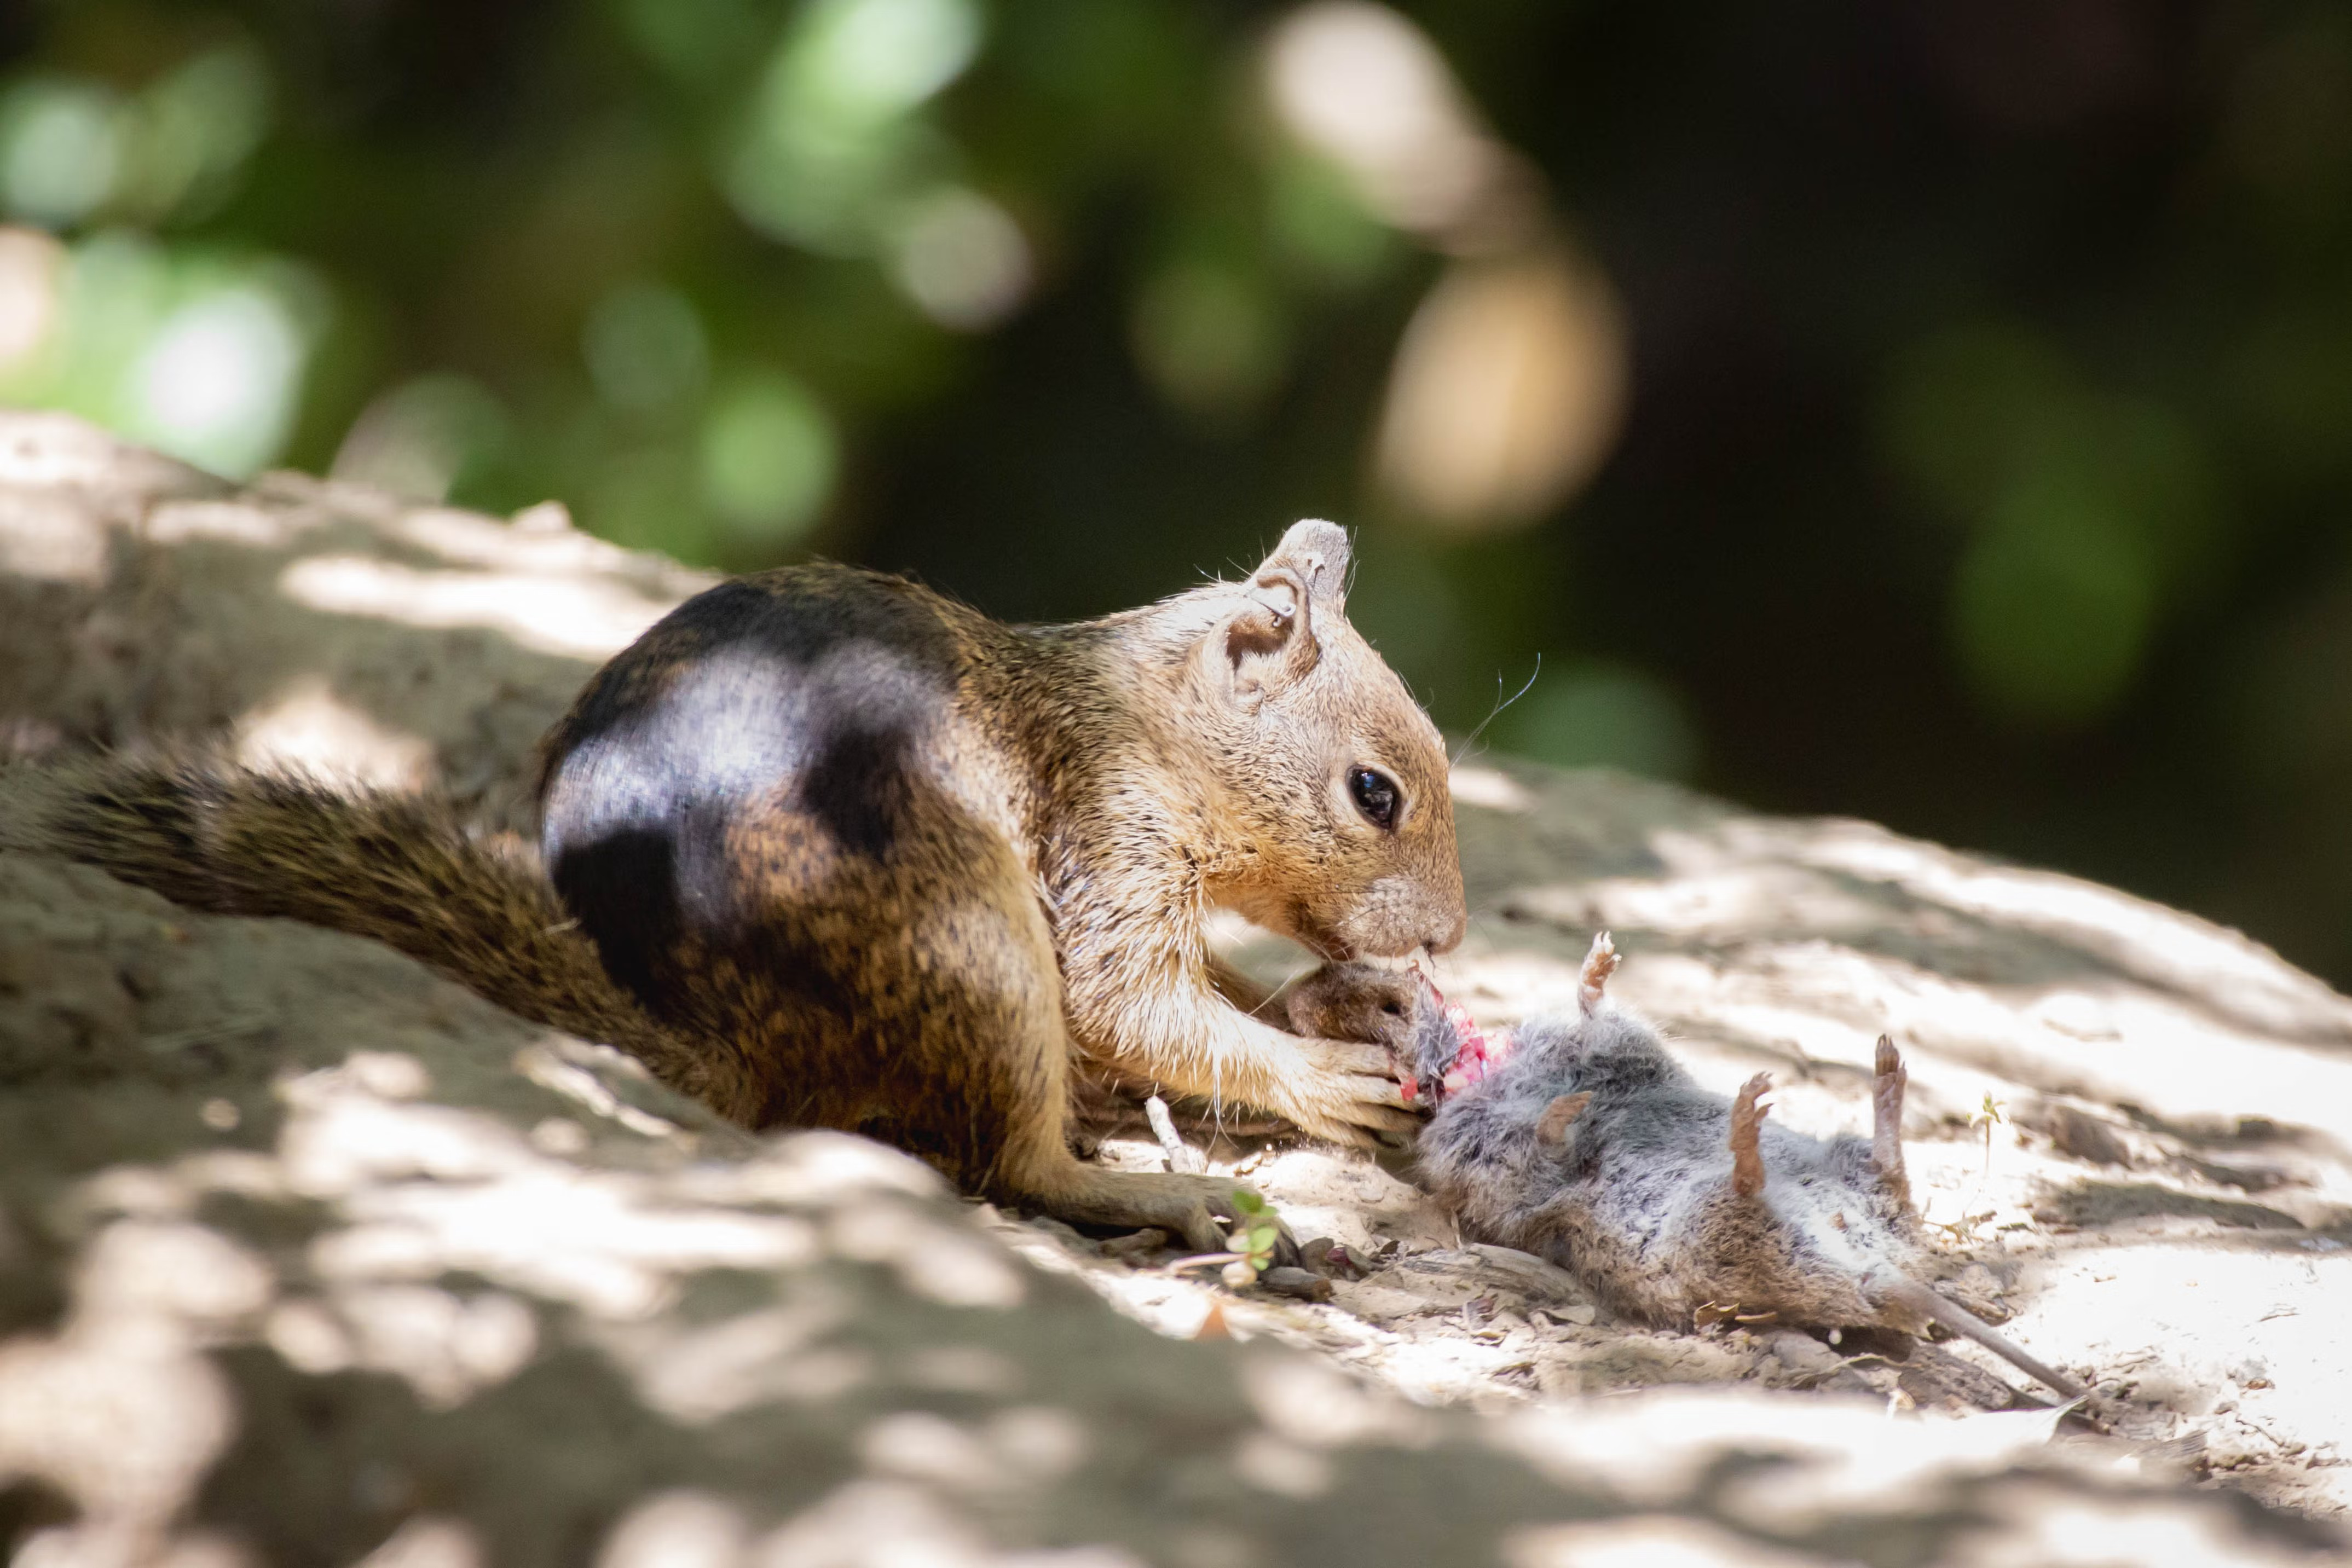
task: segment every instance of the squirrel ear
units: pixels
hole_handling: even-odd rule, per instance
[[[1318,651],[1313,626],[1313,598],[1298,576],[1288,566],[1262,566],[1245,589],[1244,603],[1225,622],[1224,646],[1236,694],[1253,702],[1302,676],[1314,667]]]
[[[1348,533],[1334,523],[1319,519],[1306,519],[1294,524],[1253,577],[1261,580],[1269,570],[1287,570],[1303,588],[1317,612],[1330,616],[1343,615],[1346,581],[1352,555]]]

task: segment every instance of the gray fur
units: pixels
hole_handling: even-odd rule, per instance
[[[1900,1124],[1905,1071],[1890,1040],[1876,1051],[1873,1135],[1817,1140],[1771,1124],[1761,1098],[1769,1080],[1758,1074],[1735,1100],[1703,1090],[1665,1050],[1653,1028],[1604,996],[1617,956],[1605,932],[1586,961],[1578,1011],[1523,1021],[1514,1051],[1482,1080],[1447,1097],[1419,1140],[1422,1179],[1474,1235],[1550,1259],[1580,1278],[1612,1312],[1653,1324],[1685,1328],[1722,1319],[1819,1328],[1876,1326],[1917,1334],[1934,1322],[1976,1340],[2071,1398],[2081,1389],[1924,1285],[1930,1262],[1901,1162]],[[1441,1005],[1433,988],[1421,983],[1406,1017],[1381,1004],[1401,995],[1397,977],[1331,969],[1300,983],[1293,1010],[1375,1026],[1405,1069],[1432,1082],[1449,1069],[1453,1033],[1430,1028]]]
[[[1759,1195],[1736,1193],[1729,1141],[1732,1101],[1699,1088],[1643,1021],[1605,1002],[1593,1015],[1537,1018],[1519,1026],[1517,1051],[1484,1082],[1449,1099],[1420,1139],[1420,1168],[1428,1186],[1472,1228],[1491,1239],[1556,1260],[1589,1282],[1612,1310],[1643,1322],[1689,1328],[1702,1306],[1777,1313],[1779,1322],[1818,1326],[1880,1322],[1873,1281],[1918,1267],[1918,1220],[1877,1182],[1867,1140],[1848,1135],[1822,1143],[1767,1123],[1759,1131],[1767,1182]],[[1539,1135],[1544,1113],[1559,1097],[1582,1092],[1593,1097],[1556,1144]]]

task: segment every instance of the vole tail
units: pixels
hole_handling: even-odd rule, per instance
[[[2069,1400],[2082,1398],[2086,1391],[2079,1383],[2036,1359],[1972,1313],[1931,1289],[1910,1279],[1898,1277],[1883,1293],[1885,1299],[1971,1340],[2049,1386]]]
[[[94,866],[194,910],[230,915],[286,917],[380,940],[522,1017],[632,1052],[671,1085],[726,1105],[707,1079],[723,1064],[648,1015],[610,976],[530,857],[520,845],[507,852],[469,836],[447,800],[338,788],[294,774],[249,769],[205,755],[158,758],[116,757],[16,766],[0,774],[0,845],[62,855]]]

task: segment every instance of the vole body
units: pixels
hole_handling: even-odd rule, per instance
[[[1377,1047],[1287,1035],[1243,1010],[1264,998],[1208,958],[1202,922],[1223,904],[1336,958],[1451,946],[1465,920],[1444,749],[1430,721],[1344,617],[1345,533],[1302,522],[1244,583],[1212,583],[1144,609],[1067,627],[1012,628],[903,580],[830,565],[789,569],[726,582],[681,605],[601,671],[543,745],[541,848],[549,882],[473,849],[437,803],[351,796],[207,765],[99,764],[54,789],[30,838],[202,907],[295,916],[383,937],[525,1014],[612,1038],[745,1125],[833,1125],[882,1135],[932,1160],[966,1187],[1081,1221],[1168,1227],[1213,1248],[1234,1183],[1096,1169],[1069,1154],[1065,1125],[1074,1058],[1110,1078],[1269,1109],[1318,1135],[1351,1142],[1412,1125]]]
[[[1445,1097],[1419,1140],[1416,1169],[1426,1186],[1478,1236],[1549,1258],[1577,1274],[1615,1312],[1664,1327],[1722,1318],[1824,1328],[1878,1326],[1917,1334],[1933,1321],[1971,1337],[2071,1398],[2080,1388],[1923,1283],[1928,1260],[1903,1164],[1899,1132],[1906,1073],[1891,1040],[1880,1040],[1874,1066],[1873,1136],[1816,1140],[1768,1122],[1761,1073],[1731,1099],[1700,1089],[1640,1017],[1616,1007],[1604,994],[1617,956],[1604,933],[1585,965],[1578,1012],[1525,1019],[1486,1061],[1483,1075]],[[1457,1030],[1432,1022],[1443,1003],[1424,979],[1343,966],[1310,978],[1289,999],[1295,1025],[1390,1020],[1383,1037],[1407,1069],[1444,1075],[1458,1042]]]

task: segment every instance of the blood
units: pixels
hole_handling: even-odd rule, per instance
[[[1456,1042],[1456,1055],[1441,1079],[1440,1101],[1481,1082],[1510,1057],[1516,1043],[1509,1030],[1497,1030],[1491,1036],[1480,1030],[1465,1009],[1447,998],[1424,978],[1431,993]],[[1409,1079],[1405,1085],[1405,1099],[1412,1099],[1413,1086]]]

